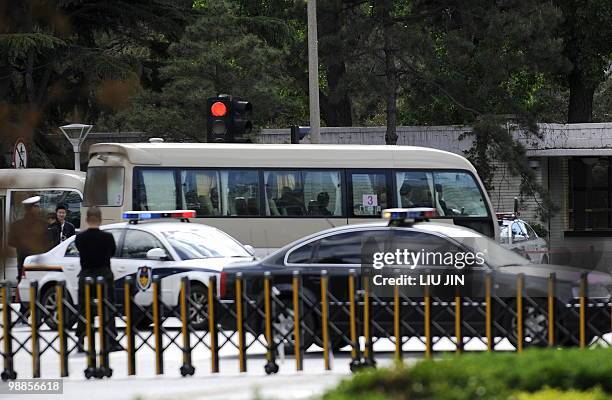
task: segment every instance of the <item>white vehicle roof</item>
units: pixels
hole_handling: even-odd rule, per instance
[[[297,145],[281,144],[191,143],[103,143],[92,145],[89,150],[90,158],[104,154],[118,154],[127,158],[130,163],[137,165],[151,165],[183,167],[205,166],[218,167],[234,167],[238,166],[261,167],[310,167],[314,165],[321,167],[405,168],[460,169],[468,170],[476,174],[474,167],[462,156],[437,149],[412,146],[303,144]]]
[[[107,229],[131,227],[149,231],[162,232],[176,230],[191,230],[195,229],[202,230],[211,230],[220,231],[217,228],[202,224],[197,224],[193,223],[168,220],[154,220],[150,221],[140,221],[135,224],[131,224],[128,222],[123,222],[104,225],[100,227],[103,229]]]
[[[0,169],[0,188],[5,189],[30,189],[53,188],[75,188],[82,192],[84,186],[86,174],[85,172],[79,172],[71,170],[57,169],[50,169],[28,168],[26,169]]]

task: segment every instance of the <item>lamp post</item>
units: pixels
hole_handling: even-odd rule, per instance
[[[76,124],[71,124],[69,125],[61,126],[60,129],[65,136],[73,147],[74,155],[74,168],[77,172],[81,170],[80,159],[80,154],[81,146],[83,142],[89,133],[93,126],[92,125]]]
[[[318,55],[318,40],[317,27],[316,4],[316,0],[308,0],[307,9],[307,13],[308,27],[307,31],[308,35],[308,51],[309,91],[309,103],[310,125],[310,129],[311,143],[320,144],[320,123],[319,88]]]

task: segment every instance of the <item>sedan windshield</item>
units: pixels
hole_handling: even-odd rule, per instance
[[[163,233],[166,238],[182,260],[229,257],[252,257],[250,253],[241,245],[231,237],[219,231],[213,229],[183,231],[167,231]]]

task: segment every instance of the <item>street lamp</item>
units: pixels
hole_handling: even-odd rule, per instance
[[[72,145],[74,153],[74,168],[77,172],[81,170],[80,159],[80,154],[81,146],[85,139],[89,133],[93,126],[92,125],[76,124],[71,124],[69,125],[61,126],[60,129],[61,131]]]

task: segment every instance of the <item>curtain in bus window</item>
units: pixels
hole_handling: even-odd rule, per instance
[[[333,215],[336,216],[342,216],[342,198],[341,177],[340,172],[335,173],[331,173],[330,177],[335,188],[334,212]]]
[[[268,171],[264,172],[266,192],[266,211],[272,213],[270,215],[293,216],[306,215],[306,208],[304,202],[304,188],[299,171]]]
[[[269,181],[270,172],[264,172],[264,192],[265,210],[267,216],[276,216],[280,215],[276,206],[274,202],[273,204],[269,198],[268,192],[270,192]]]
[[[212,216],[220,214],[219,187],[219,172],[211,170],[197,170],[185,170],[181,171],[181,180],[183,197],[183,201],[185,208],[195,210],[198,217],[205,216]]]
[[[220,180],[221,202],[221,215],[227,216],[228,215],[232,215],[229,205],[229,174],[231,174],[227,171],[222,171],[220,174]]]
[[[434,180],[439,203],[444,212],[444,215],[456,215],[478,217],[484,217],[488,215],[486,204],[478,187],[472,175],[466,172],[434,172]]]
[[[138,170],[136,175],[139,175],[141,186],[139,189],[139,197],[141,209],[150,211],[157,210],[171,210],[178,209],[177,200],[175,177],[173,170],[155,169],[150,169],[146,170]]]

